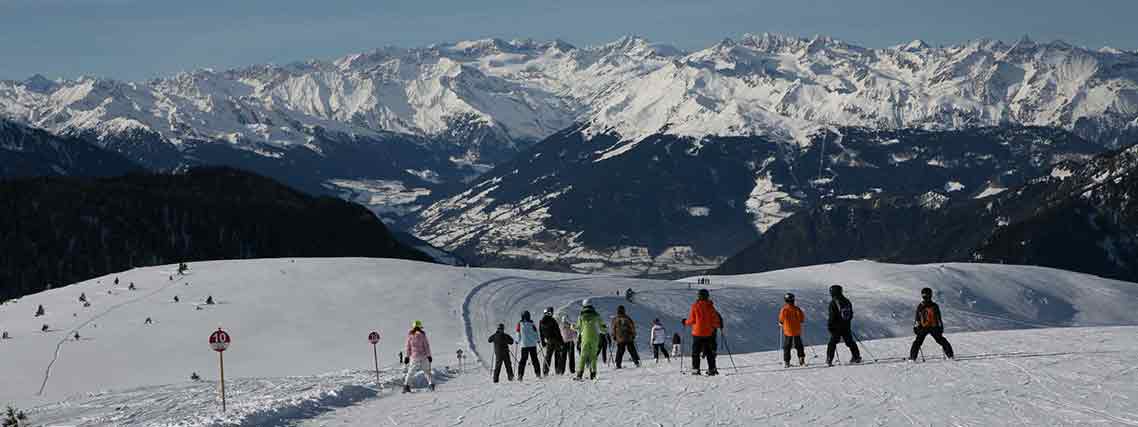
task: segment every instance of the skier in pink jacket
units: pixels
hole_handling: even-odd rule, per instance
[[[431,367],[433,360],[428,340],[423,330],[421,321],[415,320],[412,328],[409,332],[406,341],[404,353],[404,361],[407,366],[405,381],[403,389],[403,393],[408,393],[411,391],[410,382],[413,376],[420,370],[425,374],[429,385],[429,389],[435,391],[435,386],[433,382]]]

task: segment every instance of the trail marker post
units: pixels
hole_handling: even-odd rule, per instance
[[[463,363],[464,355],[462,349],[458,349],[456,354],[458,361],[459,359],[460,367],[460,374],[462,374],[464,370]]]
[[[380,380],[379,368],[378,363],[378,358],[377,345],[380,340],[380,334],[376,331],[371,331],[368,336],[368,340],[373,346],[373,355],[375,367],[377,383],[378,388],[382,389],[382,384]]]
[[[220,387],[222,403],[222,412],[226,412],[226,399],[224,375],[224,364],[223,353],[228,347],[231,341],[230,335],[219,327],[218,330],[211,334],[209,338],[209,343],[211,348],[218,353],[219,358],[220,378]]]

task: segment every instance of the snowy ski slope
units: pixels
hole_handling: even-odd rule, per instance
[[[685,281],[660,281],[528,271],[461,268],[397,260],[351,259],[277,259],[193,263],[189,275],[177,276],[174,266],[140,268],[29,296],[0,306],[0,328],[13,336],[0,342],[0,402],[27,408],[37,422],[71,425],[175,425],[315,423],[321,425],[415,424],[412,415],[430,413],[424,424],[554,425],[581,416],[603,425],[648,424],[711,424],[798,423],[784,414],[800,414],[804,422],[909,424],[904,415],[920,414],[917,424],[982,424],[986,421],[1125,424],[1138,418],[1138,392],[1133,361],[1136,328],[1047,329],[962,335],[958,332],[1067,326],[1137,325],[1128,309],[1138,302],[1138,285],[1045,268],[975,264],[895,265],[858,261],[743,276],[712,277],[712,296],[724,317],[740,375],[715,379],[680,377],[678,365],[615,373],[603,368],[600,382],[581,384],[556,379],[498,386],[489,394],[485,370],[457,372],[455,349],[490,358],[485,340],[497,323],[514,324],[523,309],[538,315],[546,305],[576,315],[581,297],[591,297],[606,320],[623,303],[639,325],[641,357],[648,358],[647,327],[658,316],[671,331],[686,314],[697,287]],[[869,341],[867,358],[900,357],[909,341],[912,311],[920,287],[935,287],[961,361],[936,365],[884,364],[827,370],[805,369],[800,376],[781,372],[776,354],[756,353],[776,347],[775,311],[785,291],[795,292],[807,314],[807,344],[821,341],[826,287],[842,283],[855,304],[857,332],[864,339],[903,337],[897,341]],[[438,393],[398,397],[375,389],[367,331],[381,331],[380,362],[384,384],[394,386],[400,373],[395,358],[411,320],[424,320],[442,384]],[[219,415],[216,400],[216,356],[206,345],[206,337],[220,324],[235,340],[225,355],[230,412]],[[634,304],[617,294],[630,287],[638,291]],[[48,311],[45,317],[32,317],[39,303]],[[933,342],[927,342],[926,355],[940,355]],[[927,385],[930,380],[945,386],[943,395]],[[81,307],[79,293],[85,293],[92,306]],[[200,373],[203,382],[189,382],[190,372]],[[211,294],[217,305],[201,304]],[[587,416],[574,409],[594,408]],[[544,397],[526,400],[540,390]]]

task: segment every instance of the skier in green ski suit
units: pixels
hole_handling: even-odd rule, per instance
[[[597,370],[597,361],[599,350],[600,339],[599,335],[601,327],[603,323],[599,315],[588,299],[582,300],[582,308],[577,323],[577,330],[579,334],[578,341],[580,348],[580,355],[577,373],[577,379],[582,379],[583,374],[586,366],[590,369],[590,379],[595,379]]]

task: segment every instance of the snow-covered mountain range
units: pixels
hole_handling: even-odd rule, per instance
[[[861,126],[877,128],[954,128],[1011,124],[1060,127],[1109,144],[1138,127],[1138,54],[1107,48],[1091,50],[1057,41],[1043,44],[1024,39],[1014,43],[980,40],[949,47],[931,47],[920,41],[874,50],[826,37],[802,38],[768,34],[747,35],[691,53],[631,36],[597,47],[578,48],[563,42],[506,41],[492,39],[433,45],[422,48],[383,48],[330,61],[310,61],[282,66],[263,65],[224,71],[201,70],[143,82],[126,82],[97,78],[52,81],[40,76],[0,84],[0,112],[53,131],[90,131],[103,138],[138,130],[155,132],[172,145],[206,139],[240,144],[301,145],[311,141],[314,128],[350,134],[399,133],[449,139],[468,145],[537,141],[576,122],[586,122],[594,132],[614,132],[628,141],[659,133],[699,136],[765,135],[802,136],[819,126]]]
[[[920,41],[874,50],[826,37],[804,38],[764,34],[742,36],[692,53],[632,36],[595,47],[576,47],[564,42],[474,40],[412,48],[384,48],[327,61],[316,60],[280,66],[262,65],[223,71],[201,70],[149,81],[129,82],[90,77],[53,81],[38,75],[22,81],[0,81],[0,115],[54,132],[85,135],[152,168],[168,169],[189,163],[218,163],[249,167],[309,190],[347,193],[367,189],[359,199],[396,218],[407,215],[452,189],[443,183],[458,183],[517,153],[520,148],[579,122],[588,135],[609,134],[630,145],[656,134],[687,136],[755,136],[807,144],[820,129],[835,126],[948,129],[1001,125],[1056,126],[1111,147],[1136,134],[1138,120],[1138,53],[1107,48],[1092,50],[1062,43],[975,41],[956,46],[932,47]],[[385,162],[377,171],[345,165],[345,156]],[[322,171],[316,177],[288,168],[313,156],[327,156],[303,167]],[[397,153],[376,153],[375,144],[398,147]],[[615,145],[610,156],[627,150]]]
[[[629,271],[646,272],[659,263],[696,269],[714,265],[730,252],[690,250],[726,232],[723,224],[753,224],[753,231],[732,232],[733,237],[750,239],[793,212],[810,206],[811,196],[848,196],[893,190],[874,183],[891,179],[857,156],[870,146],[886,147],[895,138],[880,138],[872,133],[920,134],[920,141],[905,140],[883,160],[892,167],[917,165],[944,173],[911,172],[925,188],[909,189],[905,178],[890,180],[909,191],[969,194],[980,185],[994,192],[1023,180],[1049,162],[1127,143],[1138,137],[1138,53],[1108,48],[1093,50],[1060,42],[978,40],[955,46],[933,47],[919,41],[886,48],[865,48],[827,37],[806,38],[766,34],[742,36],[692,53],[632,36],[594,47],[576,47],[564,42],[474,40],[412,48],[384,48],[331,60],[249,67],[223,71],[201,70],[139,83],[93,78],[54,81],[38,76],[22,81],[0,81],[0,116],[57,133],[83,136],[150,168],[167,170],[195,164],[223,164],[253,170],[309,192],[332,194],[367,205],[398,228],[410,228],[430,243],[451,251],[486,236],[497,242],[462,255],[502,251],[544,262],[554,253],[571,249],[580,231],[589,250],[580,270],[609,269],[604,259],[637,260]],[[709,145],[749,170],[721,191],[733,217],[725,222],[705,201],[677,201],[688,217],[709,219],[721,234],[689,235],[684,227],[654,222],[654,240],[612,235],[617,244],[596,245],[597,229],[543,225],[535,230],[525,221],[509,225],[503,238],[478,235],[489,223],[478,219],[500,205],[529,216],[568,192],[582,166],[570,163],[521,172],[533,179],[549,176],[566,185],[516,185],[509,195],[484,193],[494,206],[449,196],[475,196],[490,187],[485,182],[514,173],[514,168],[475,178],[509,161],[526,166],[516,155],[540,141],[582,142],[568,149],[597,169],[667,167],[669,172],[640,183],[640,189],[682,187],[687,170],[706,169],[709,186],[720,182],[723,164],[694,165],[680,156],[659,165],[661,140],[680,141],[691,154]],[[1034,130],[1020,139],[1008,134],[986,140],[1013,141],[1001,146],[946,153],[940,145],[989,129],[1062,129],[1088,144],[1046,144],[1054,139]],[[499,243],[520,236],[529,239],[548,230],[567,232],[546,249]],[[1012,156],[960,175],[958,170],[996,158],[1009,146],[1021,147]],[[439,222],[461,216],[476,218],[471,227],[439,229]],[[731,143],[762,141],[763,146],[744,156]],[[595,198],[621,202],[606,186],[597,185]],[[1023,146],[1026,141],[1041,141],[1041,153]],[[614,160],[638,152],[649,157]],[[838,179],[836,164],[848,167]],[[657,148],[637,147],[655,140]],[[733,251],[747,242],[730,242]]]

